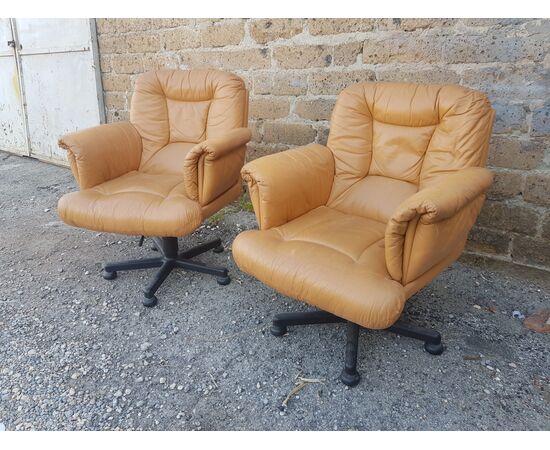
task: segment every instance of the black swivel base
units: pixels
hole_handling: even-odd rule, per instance
[[[155,306],[158,300],[155,294],[158,289],[168,276],[174,269],[179,268],[186,270],[204,273],[216,276],[218,284],[223,285],[229,284],[230,280],[227,269],[222,267],[210,266],[198,261],[192,261],[191,258],[211,250],[217,253],[223,252],[223,247],[219,238],[212,241],[202,244],[182,252],[178,252],[178,240],[174,237],[165,237],[161,238],[154,238],[155,242],[154,250],[158,250],[162,255],[158,257],[110,263],[103,265],[102,277],[108,280],[114,280],[117,276],[117,271],[142,269],[151,268],[160,268],[144,291],[142,301],[144,306],[151,307]]]
[[[275,316],[271,329],[271,333],[276,336],[282,336],[287,333],[287,326],[317,324],[336,323],[347,322],[347,331],[344,368],[340,376],[340,380],[348,386],[352,387],[357,385],[360,380],[360,375],[357,370],[358,343],[360,326],[346,320],[324,311],[310,311],[306,312],[282,313]],[[425,329],[400,322],[398,322],[385,330],[401,335],[424,341],[424,347],[427,352],[434,355],[439,355],[444,352],[444,347],[441,341],[441,336],[438,332],[429,329]]]

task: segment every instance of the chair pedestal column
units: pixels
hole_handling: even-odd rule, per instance
[[[357,370],[358,344],[360,326],[348,321],[347,326],[345,356],[344,368],[340,376],[341,381],[348,386],[353,387],[357,385],[360,380],[360,376]]]

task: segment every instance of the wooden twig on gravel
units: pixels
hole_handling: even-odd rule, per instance
[[[283,401],[281,405],[281,410],[285,410],[288,406],[289,400],[308,384],[318,383],[322,383],[326,380],[318,378],[305,378],[301,376],[303,372],[301,369],[300,372],[296,375],[295,380],[295,386],[289,393]]]
[[[282,408],[285,409],[287,408],[288,402],[293,396],[306,386],[306,383],[299,383],[292,389],[282,403]]]
[[[218,388],[219,390],[219,387],[216,382],[216,381],[210,372],[208,372],[208,374],[212,380],[212,381],[214,384],[217,390]]]

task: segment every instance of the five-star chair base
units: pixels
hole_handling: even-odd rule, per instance
[[[213,266],[209,266],[201,262],[191,260],[191,258],[211,250],[217,253],[223,252],[223,247],[219,238],[181,252],[178,251],[178,239],[175,237],[164,237],[162,238],[154,238],[156,248],[162,255],[158,257],[109,263],[103,266],[102,277],[108,280],[114,280],[117,276],[117,271],[132,270],[151,268],[161,268],[154,276],[144,291],[142,301],[144,306],[151,307],[155,306],[158,300],[155,294],[164,281],[173,270],[178,268],[186,270],[204,273],[216,276],[218,284],[223,285],[229,284],[230,280],[227,269],[222,267]]]

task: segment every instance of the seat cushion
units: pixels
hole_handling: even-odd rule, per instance
[[[344,213],[324,206],[315,209],[287,224],[264,231],[251,230],[242,233],[235,239],[232,249],[235,260],[240,268],[281,293],[300,300],[368,328],[382,329],[392,325],[400,317],[405,301],[405,293],[401,284],[391,279],[386,269],[384,253],[384,237],[385,225],[379,221]]]
[[[106,182],[92,188],[63,195],[58,204],[58,212],[63,221],[71,225],[98,231],[134,235],[177,237],[188,234],[199,226],[202,220],[200,205],[186,197],[182,175],[162,175],[132,171],[122,176]]]

